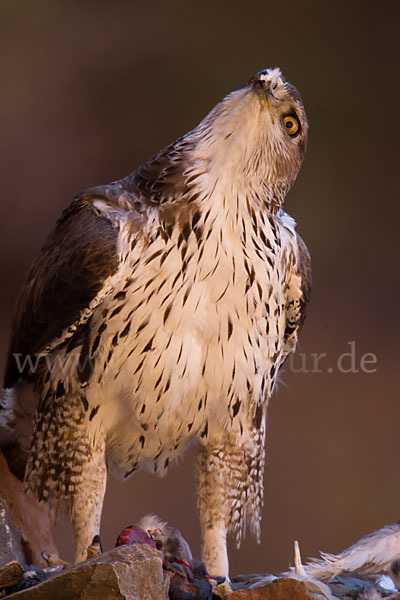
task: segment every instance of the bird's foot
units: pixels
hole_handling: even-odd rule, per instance
[[[92,558],[98,556],[104,552],[103,547],[102,540],[100,535],[95,535],[92,541],[87,550],[87,559]]]
[[[65,561],[55,554],[52,554],[44,550],[41,554],[43,559],[44,559],[48,566],[49,567],[54,567],[61,566],[63,570],[71,566],[71,563]]]
[[[226,577],[221,583],[217,583],[212,589],[213,597],[214,595],[217,597],[223,599],[221,600],[226,600],[231,595],[233,591],[231,585],[231,583],[229,577]]]

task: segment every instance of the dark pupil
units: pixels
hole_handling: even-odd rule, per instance
[[[292,120],[288,120],[286,123],[286,127],[289,129],[293,127],[294,127],[294,122]]]

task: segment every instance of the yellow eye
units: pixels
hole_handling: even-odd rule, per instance
[[[300,128],[300,124],[297,118],[293,115],[288,115],[283,118],[283,122],[285,129],[290,136],[295,136],[298,132]]]

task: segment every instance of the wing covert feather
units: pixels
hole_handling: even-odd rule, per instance
[[[18,299],[12,329],[4,382],[4,388],[10,387],[20,379],[26,377],[28,373],[19,371],[14,356],[15,352],[24,356],[39,353],[53,340],[60,336],[64,330],[78,321],[82,311],[86,309],[101,289],[106,278],[114,274],[119,267],[118,244],[118,229],[106,218],[93,208],[94,195],[90,195],[77,197],[63,213],[32,265]]]

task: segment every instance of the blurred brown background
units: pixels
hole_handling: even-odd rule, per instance
[[[1,271],[0,350],[3,363],[16,295],[30,263],[59,214],[80,189],[122,177],[169,142],[193,127],[224,95],[264,67],[280,66],[285,76],[301,90],[310,121],[310,142],[306,161],[286,204],[313,257],[314,285],[311,307],[297,356],[274,397],[269,409],[265,498],[262,547],[248,537],[239,552],[231,546],[231,572],[284,570],[291,559],[293,540],[298,538],[304,557],[317,554],[319,549],[336,552],[366,533],[400,518],[399,429],[399,248],[398,149],[400,130],[398,71],[399,2],[318,2],[152,1],[71,1],[38,0],[34,3],[2,0],[0,7],[0,67]],[[113,481],[108,489],[103,519],[104,542],[110,548],[121,528],[152,511],[181,529],[199,555],[199,535],[195,504],[194,451],[190,448],[180,466],[173,466],[164,481],[140,472],[125,484]],[[63,554],[71,555],[71,533],[66,520],[57,530]],[[342,367],[356,372],[339,372],[337,359],[354,341],[355,363],[344,357]],[[365,363],[370,373],[361,370],[361,357],[367,353],[375,354],[377,363]],[[315,373],[311,354],[326,353]]]

